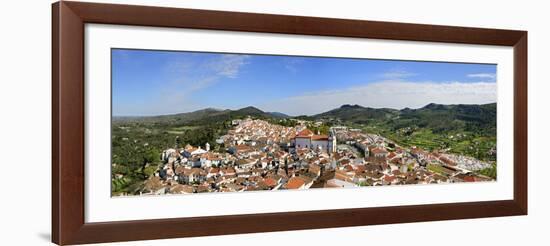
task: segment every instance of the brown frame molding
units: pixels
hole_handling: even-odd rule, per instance
[[[277,231],[428,221],[519,215],[527,215],[527,31],[521,31],[412,24],[355,20],[246,13],[154,7],[60,1],[52,5],[52,241],[60,245],[120,241]],[[84,23],[94,23],[220,30],[364,38],[509,46],[514,47],[514,200],[367,208],[221,216],[96,223],[85,223],[84,214]],[[292,218],[293,224],[285,223]]]

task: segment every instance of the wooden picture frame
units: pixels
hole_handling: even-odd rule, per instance
[[[520,215],[527,215],[527,31],[520,31],[428,25],[276,15],[124,5],[69,2],[62,1],[53,4],[52,9],[52,241],[60,245],[215,235],[369,225]],[[217,30],[362,38],[508,46],[514,48],[514,185],[513,200],[364,208],[240,215],[217,216],[116,222],[86,223],[84,217],[84,154],[85,123],[84,82],[84,23],[92,23]]]

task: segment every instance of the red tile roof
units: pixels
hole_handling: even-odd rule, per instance
[[[249,146],[245,145],[238,145],[234,147],[239,151],[247,151],[253,149]]]
[[[263,180],[266,185],[270,187],[273,187],[277,185],[277,181],[275,179],[271,178],[267,177],[269,178],[266,178]]]
[[[296,136],[297,137],[310,137],[314,135],[314,133],[310,130],[306,128],[306,129],[303,130],[299,132]]]
[[[401,175],[403,175],[403,173],[402,173],[398,170],[394,170],[393,169],[392,174],[396,176]]]
[[[370,151],[375,154],[383,153],[387,153],[387,151],[383,148],[375,148]]]
[[[456,165],[456,163],[448,158],[444,156],[440,156],[442,157],[438,157],[440,158],[438,159],[446,164],[454,166]]]
[[[476,178],[473,176],[466,176],[462,179],[466,182],[476,182]]]
[[[326,135],[314,135],[310,138],[313,140],[328,140],[328,136]]]
[[[302,187],[305,183],[304,180],[298,177],[292,177],[292,178],[288,180],[289,181],[285,184],[285,188],[288,189],[298,189]]]
[[[393,176],[392,176],[385,175],[384,178],[385,181],[391,183],[394,179],[395,181],[395,177]]]
[[[353,167],[350,165],[345,165],[344,168],[345,170],[349,172],[349,171],[353,171]]]

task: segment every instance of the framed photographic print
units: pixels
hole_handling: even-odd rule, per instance
[[[521,31],[229,12],[61,1],[53,4],[52,37],[52,239],[56,244],[75,244],[366,225],[519,215],[527,215],[527,31]]]

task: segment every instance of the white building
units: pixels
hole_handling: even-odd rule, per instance
[[[303,129],[293,138],[291,140],[291,147],[298,149],[303,148],[318,149],[323,151],[334,152],[336,151],[336,138],[332,133],[330,136],[324,135],[320,135],[314,134],[311,130],[307,129]]]
[[[174,155],[177,151],[175,149],[171,148],[169,149],[168,149],[164,151],[163,152],[161,157],[163,161],[168,161],[169,157],[175,156]]]
[[[194,155],[198,155],[203,154],[207,152],[209,152],[208,151],[201,148],[200,146],[196,148],[192,146],[188,145],[189,146],[186,146],[182,154],[186,157],[188,157],[188,158]]]

